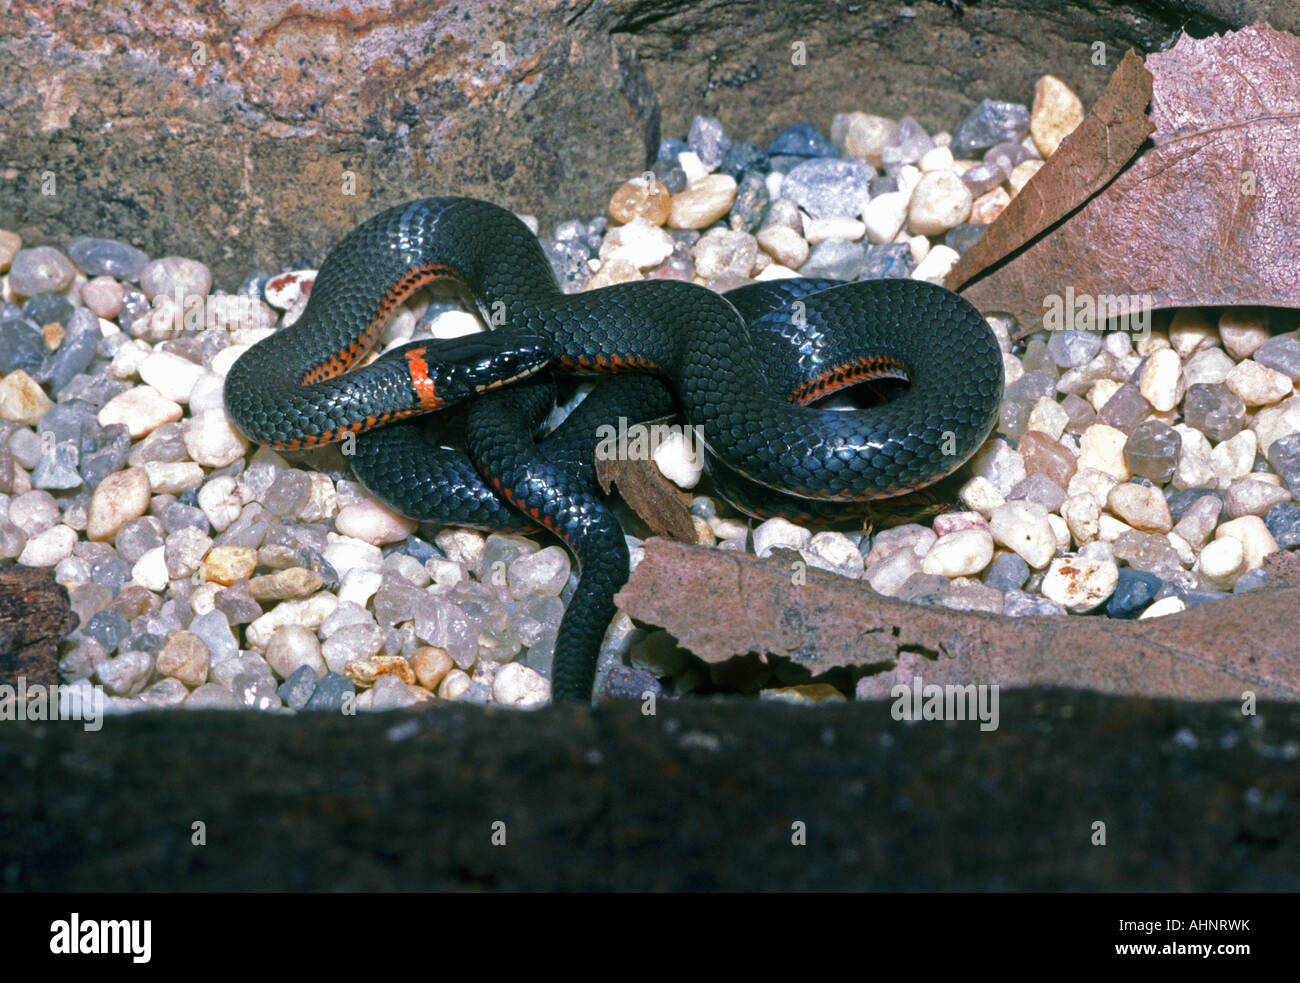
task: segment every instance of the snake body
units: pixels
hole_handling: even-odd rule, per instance
[[[257,343],[232,366],[224,387],[227,413],[247,437],[292,450],[375,430],[358,440],[352,468],[377,496],[414,517],[492,528],[505,520],[501,501],[559,535],[579,559],[583,580],[560,629],[553,686],[556,698],[589,698],[598,645],[613,612],[612,594],[628,575],[621,530],[592,489],[589,464],[593,427],[617,414],[644,419],[663,415],[668,400],[702,430],[712,465],[734,485],[769,490],[776,498],[826,511],[837,502],[871,501],[912,493],[952,473],[982,444],[996,422],[1003,384],[1001,355],[993,332],[970,304],[941,287],[914,280],[834,281],[790,280],[756,284],[720,295],[697,285],[667,280],[622,284],[570,295],[559,290],[539,243],[524,224],[507,210],[473,198],[429,198],[391,208],[359,226],[326,256],[300,321]],[[464,338],[409,343],[354,371],[347,371],[371,347],[395,306],[424,284],[446,277],[459,283],[494,331]],[[548,365],[563,372],[651,374],[667,383],[624,384],[596,400],[564,433],[537,444],[532,433],[544,386],[508,386]],[[375,427],[494,390],[471,403],[467,439],[470,455],[428,449],[412,426]],[[841,413],[804,405],[851,383],[878,378],[905,378],[909,386],[884,405]]]

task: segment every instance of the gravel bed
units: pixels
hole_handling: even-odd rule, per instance
[[[314,271],[254,272],[230,294],[214,288],[206,265],[181,257],[152,258],[120,240],[86,239],[25,249],[18,235],[0,229],[0,562],[53,568],[82,623],[61,646],[60,676],[71,687],[103,686],[108,712],[161,707],[251,708],[270,711],[390,709],[442,698],[528,707],[548,702],[555,632],[576,578],[566,552],[551,540],[428,526],[390,512],[351,478],[339,449],[284,455],[248,444],[224,416],[222,377],[244,349],[301,314]],[[697,463],[678,443],[655,455],[665,474],[697,494],[692,507],[700,543],[762,555],[780,546],[888,596],[963,610],[1151,618],[1262,585],[1264,556],[1300,544],[1300,337],[1281,312],[1228,307],[1160,312],[1140,330],[1037,332],[1013,347],[1009,320],[990,318],[1004,351],[1007,389],[998,432],[972,461],[954,513],[877,532],[808,530],[779,519],[753,524],[708,494]],[[542,244],[567,292],[645,278],[685,279],[722,291],[749,281],[800,275],[856,280],[901,275],[938,282],[1083,117],[1080,102],[1059,80],[1043,77],[1033,107],[986,100],[950,132],[929,134],[915,121],[853,113],[836,116],[829,139],[806,122],[786,128],[767,146],[732,140],[715,118],[697,117],[685,141],[665,140],[653,168],[615,190],[604,216],[561,223]],[[734,668],[721,681],[663,631],[639,629],[621,615],[605,640],[597,690],[608,697],[705,693],[738,686]],[[447,294],[426,290],[396,314],[381,340],[384,349],[423,335],[450,338],[482,327]],[[852,698],[781,666],[754,666],[759,696],[809,702]],[[646,527],[622,508],[635,564]]]

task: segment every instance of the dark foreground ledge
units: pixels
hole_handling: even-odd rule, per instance
[[[69,722],[0,725],[0,770],[5,784],[0,822],[0,875],[7,890],[819,890],[1295,890],[1300,884],[1300,706],[1262,703],[1256,717],[1243,717],[1239,706],[1141,701],[1068,691],[1003,691],[998,731],[981,734],[977,722],[905,724],[891,719],[888,702],[810,709],[746,702],[660,703],[656,716],[641,716],[639,704],[606,705],[590,712],[559,707],[528,713],[454,706],[408,715],[278,718],[259,715],[164,713],[109,719],[97,734]],[[1106,846],[1093,846],[1096,823],[1105,823]],[[193,845],[195,823],[202,823],[207,845]],[[504,823],[505,845],[492,845],[496,823]],[[807,845],[793,845],[801,823]]]

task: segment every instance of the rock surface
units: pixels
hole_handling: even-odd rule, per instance
[[[452,190],[538,211],[548,224],[609,197],[609,175],[645,170],[663,133],[685,133],[695,114],[717,115],[731,131],[773,135],[790,120],[805,117],[825,132],[834,114],[869,99],[875,111],[899,116],[923,106],[918,121],[932,131],[962,117],[983,98],[1030,91],[1047,64],[1089,105],[1109,76],[1091,65],[1092,45],[1102,40],[1115,63],[1124,49],[1157,50],[1181,27],[1199,36],[1266,19],[1279,29],[1300,30],[1297,8],[1268,0],[1193,0],[1178,7],[1147,3],[1138,19],[1129,4],[1098,3],[1084,22],[1047,11],[1035,0],[989,0],[977,5],[915,4],[903,18],[894,4],[829,5],[812,0],[766,5],[720,0],[688,5],[649,0],[532,0],[524,17],[509,6],[476,0],[438,8],[326,6],[308,16],[227,2],[207,5],[181,0],[164,19],[145,4],[58,6],[20,5],[0,41],[0,91],[18,93],[7,102],[9,191],[0,202],[0,227],[15,230],[31,245],[134,228],[149,255],[200,255],[229,288],[251,268],[291,256],[314,262],[358,220],[417,193]],[[113,161],[115,165],[55,174],[56,194],[41,191],[51,161]],[[915,52],[943,49],[944,84],[936,85],[932,62]]]

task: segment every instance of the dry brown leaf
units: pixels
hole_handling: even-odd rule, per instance
[[[1223,305],[1300,306],[1300,193],[1300,148],[1295,137],[1300,129],[1300,38],[1260,24],[1203,41],[1184,36],[1172,50],[1145,59],[1153,80],[1152,117],[1154,145],[1076,213],[962,292],[982,311],[1014,314],[1021,335],[1040,328],[1048,305],[1069,296],[1108,300],[1112,316],[1148,308]]]
[[[945,279],[947,288],[957,290],[987,268],[1019,248],[1087,201],[1109,182],[1132,157],[1154,129],[1145,112],[1152,95],[1152,80],[1140,57],[1131,50],[1126,53],[1099,100],[1087,116],[972,247],[964,253]]]
[[[608,495],[613,485],[617,485],[621,496],[654,533],[679,542],[697,543],[697,534],[689,508],[691,497],[666,480],[652,461],[641,459],[614,459],[596,458],[596,477],[603,491]]]
[[[653,539],[645,543],[646,554],[615,601],[632,618],[665,628],[698,657],[714,664],[751,651],[788,657],[816,675],[838,666],[874,666],[883,670],[873,684],[886,696],[893,685],[918,673],[929,683],[996,683],[1007,686],[1072,686],[1111,694],[1203,700],[1238,699],[1248,689],[1262,698],[1300,700],[1300,658],[1292,615],[1300,599],[1300,587],[1253,591],[1171,616],[1139,622],[1077,617],[1009,617],[910,604],[875,594],[859,582],[809,569],[796,571],[787,563]]]

